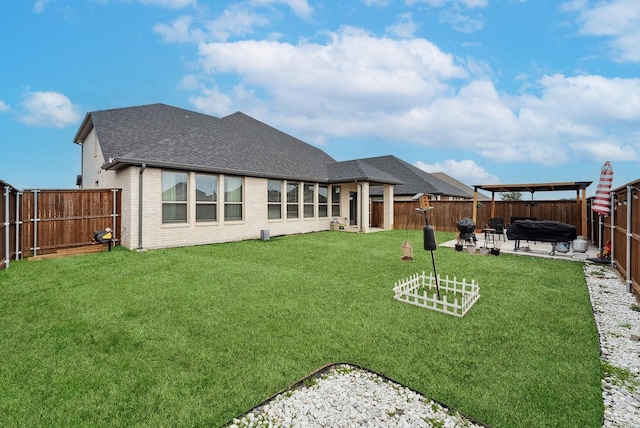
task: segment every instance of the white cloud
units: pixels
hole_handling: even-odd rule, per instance
[[[241,36],[253,33],[254,27],[268,25],[267,19],[262,16],[252,12],[243,6],[238,5],[234,5],[224,11],[220,17],[206,24],[207,32],[211,40],[216,40],[225,41],[232,36]]]
[[[406,4],[410,6],[420,3],[424,3],[432,7],[442,7],[447,5],[451,5],[454,7],[463,7],[471,9],[474,8],[482,8],[488,6],[488,0],[406,0]]]
[[[448,24],[455,30],[465,33],[470,34],[480,30],[484,27],[484,21],[477,17],[472,17],[456,9],[444,11],[440,15],[440,21]]]
[[[34,2],[34,6],[33,9],[35,13],[43,13],[46,5],[49,1],[50,0],[37,0]]]
[[[264,88],[275,104],[299,106],[301,114],[313,116],[331,111],[335,114],[352,116],[359,115],[370,117],[373,112],[386,112],[405,109],[423,99],[431,99],[450,89],[440,81],[467,77],[465,70],[455,63],[453,57],[442,52],[430,42],[420,39],[400,41],[384,38],[380,40],[358,29],[344,28],[339,32],[331,34],[327,45],[302,42],[296,45],[274,41],[244,41],[232,43],[210,43],[200,45],[202,65],[207,74],[238,73],[245,84]]]
[[[64,95],[58,92],[50,91],[44,92],[29,92],[22,104],[24,112],[20,120],[28,125],[40,127],[50,127],[63,128],[72,124],[77,124],[81,117],[77,107],[73,105],[69,99]]]
[[[428,164],[419,160],[413,165],[429,173],[443,172],[452,177],[468,185],[480,183],[485,184],[492,184],[501,182],[497,177],[489,173],[472,160],[468,160],[457,161],[449,158],[445,161],[433,164]]]
[[[605,150],[616,148],[630,158],[640,153],[637,125],[640,121],[640,79],[607,78],[595,75],[550,75],[531,83],[521,95],[513,96],[499,92],[491,80],[492,71],[473,60],[465,62],[442,51],[428,40],[415,38],[401,40],[376,36],[357,28],[345,27],[334,33],[328,33],[325,43],[304,41],[294,44],[270,40],[247,40],[229,43],[217,42],[199,44],[201,72],[191,74],[185,83],[201,92],[190,99],[198,109],[218,115],[225,115],[240,110],[291,132],[301,138],[318,143],[330,138],[372,138],[389,143],[410,143],[424,147],[475,152],[478,156],[497,162],[533,162],[550,166],[580,159],[599,158],[598,148]],[[232,82],[225,85],[226,77],[230,77]]]
[[[586,143],[582,144],[578,143],[574,144],[575,150],[580,150],[588,153],[588,156],[594,159],[607,159],[611,161],[630,161],[638,159],[640,154],[640,149],[627,144],[623,144],[614,142],[605,141],[600,142]]]
[[[0,100],[0,113],[8,112],[10,109],[9,105],[8,105],[2,100]]]
[[[193,96],[189,98],[189,102],[197,108],[200,111],[207,114],[215,116],[224,116],[228,114],[233,107],[233,99],[215,87],[210,89],[205,88],[201,91],[201,95],[197,96]]]
[[[581,1],[576,1],[564,4],[563,10],[578,12],[578,22],[581,26],[579,34],[607,38],[611,51],[611,55],[619,62],[640,62],[640,3],[636,0],[613,0],[605,2],[598,2],[591,7],[588,3]]]
[[[153,31],[161,35],[166,42],[171,43],[181,43],[193,41],[198,37],[192,34],[190,28],[192,21],[192,17],[184,15],[179,17],[170,24],[172,25],[162,24],[156,24],[153,29]]]
[[[386,28],[386,32],[391,35],[400,38],[410,38],[414,36],[419,27],[418,26],[413,19],[411,12],[406,13],[402,14],[398,17],[398,21],[397,23]]]
[[[291,8],[294,13],[299,17],[306,18],[310,17],[312,15],[313,11],[312,7],[308,4],[307,0],[252,0],[249,2],[253,5],[267,6],[274,4],[283,4]]]
[[[374,6],[381,8],[383,8],[389,5],[390,1],[388,0],[363,0],[364,4],[369,7]]]
[[[267,26],[268,20],[264,17],[251,11],[242,5],[234,5],[224,10],[222,14],[216,19],[208,21],[204,24],[204,29],[194,27],[194,17],[186,15],[178,18],[168,25],[163,23],[156,24],[153,29],[156,33],[160,34],[165,42],[172,43],[176,43],[216,41],[226,41],[232,37],[245,36],[253,33],[255,27]]]
[[[173,9],[178,9],[197,5],[197,0],[137,0],[141,3],[146,5],[157,6]]]

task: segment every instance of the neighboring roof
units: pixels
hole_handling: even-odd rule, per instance
[[[452,185],[392,155],[378,157],[368,158],[360,160],[403,181],[405,184],[397,185],[394,189],[394,195],[414,195],[421,193],[436,195],[442,195],[471,198],[472,196]],[[372,189],[370,194],[375,195],[382,194],[382,189]]]
[[[74,139],[75,143],[82,143],[94,127],[107,163],[103,167],[107,169],[117,169],[127,165],[142,165],[169,168],[183,169],[285,179],[330,182],[363,180],[386,184],[399,184],[401,180],[358,161],[338,162],[323,151],[240,112],[221,118],[206,115],[161,104],[150,105],[92,112],[88,113]]]
[[[592,184],[592,181],[580,181],[576,182],[543,183],[519,184],[501,184],[479,185],[474,185],[474,189],[480,189],[492,192],[502,192],[506,193],[511,192],[528,192],[533,193],[541,191],[576,191],[587,188],[588,186]]]
[[[458,180],[443,172],[432,172],[431,175],[443,181],[456,187],[464,192],[469,198],[473,198],[474,194],[474,188],[465,184]],[[478,200],[490,200],[491,198],[485,195],[486,194],[478,193]]]
[[[352,160],[350,161],[337,162],[328,165],[329,176],[331,177],[331,182],[337,183],[347,181],[366,181],[372,184],[386,183],[387,184],[401,184],[404,182],[397,178],[371,165],[364,160]]]

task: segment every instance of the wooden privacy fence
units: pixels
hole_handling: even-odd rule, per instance
[[[94,232],[110,228],[114,231],[117,245],[118,232],[121,226],[121,189],[109,189],[31,190],[20,191],[7,185],[4,190],[5,200],[1,211],[4,221],[0,234],[4,247],[2,254],[3,266],[8,268],[9,260],[51,253],[61,249],[78,247],[92,244]]]
[[[558,200],[554,201],[495,201],[495,213],[494,217],[503,218],[506,226],[509,222],[511,217],[535,217],[539,219],[558,221],[576,226],[579,232],[582,228],[581,205],[574,200]],[[430,206],[434,208],[428,212],[429,223],[438,231],[458,232],[456,223],[461,219],[467,217],[472,219],[473,211],[473,201],[429,201]],[[418,201],[410,201],[402,202],[396,201],[394,205],[394,229],[404,229],[410,216],[418,206]],[[476,225],[478,229],[484,228],[489,222],[491,215],[491,201],[478,203]],[[374,202],[371,207],[371,226],[380,228],[382,216],[382,203]],[[407,227],[413,229],[421,229],[424,225],[424,216],[412,216]]]
[[[589,206],[588,221],[589,234],[593,243],[599,246],[604,246],[609,242],[611,247],[611,263],[619,271],[627,286],[628,291],[632,291],[636,296],[640,296],[640,180],[639,180],[611,191],[611,215],[601,220],[596,214],[591,211],[591,205],[592,199],[588,201]]]

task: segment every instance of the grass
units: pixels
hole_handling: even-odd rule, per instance
[[[581,263],[510,255],[482,256],[440,248],[435,253],[438,272],[477,280],[482,297],[462,320],[392,300],[393,282],[432,267],[429,253],[421,250],[421,231],[408,233],[416,257],[412,262],[401,261],[405,230],[370,234],[328,232],[233,243],[132,253],[119,247],[110,252],[34,262],[18,261],[0,275],[0,426],[220,426],[323,365],[339,361],[356,364],[381,373],[494,427],[600,427],[602,418],[601,375],[598,338]],[[453,234],[437,233],[438,243],[453,238]]]

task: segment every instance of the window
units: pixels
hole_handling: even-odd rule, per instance
[[[287,218],[291,219],[295,218],[299,218],[299,209],[298,205],[299,197],[299,185],[296,183],[287,183]]]
[[[331,208],[332,206],[331,216],[336,218],[340,217],[340,187],[338,186],[333,186],[331,192],[332,192],[331,199]]]
[[[312,184],[308,184],[304,183],[304,217],[307,218],[314,217],[314,194],[315,186]]]
[[[282,219],[282,181],[278,180],[268,180],[268,219]]]
[[[197,174],[196,177],[196,222],[211,221],[217,221],[217,185],[218,181],[217,176]]]
[[[162,171],[162,219],[163,223],[174,223],[187,222],[187,196],[188,192],[187,179],[187,173],[183,173]]]
[[[224,217],[225,221],[239,221],[243,219],[243,179],[239,177],[224,177],[224,199],[225,203],[224,208]]]
[[[328,187],[324,185],[318,185],[318,217],[328,217]]]

